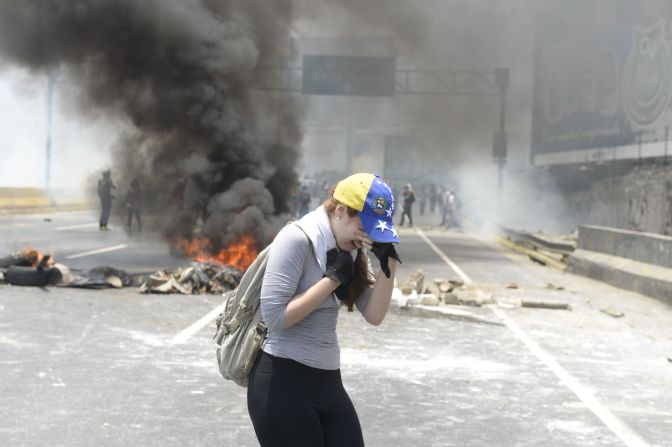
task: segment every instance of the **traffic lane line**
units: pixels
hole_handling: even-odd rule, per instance
[[[583,404],[589,409],[628,447],[649,447],[648,443],[644,440],[622,420],[601,404],[592,393],[573,376],[551,355],[533,340],[518,326],[509,318],[504,311],[495,307],[490,308],[514,335],[568,388],[572,391]],[[416,228],[416,231],[441,258],[467,283],[473,282],[459,267],[434,244],[424,234],[421,230]]]
[[[190,325],[170,340],[170,344],[183,344],[192,336],[198,332],[216,318],[224,309],[226,303],[223,303],[213,309],[205,315],[195,322]]]
[[[421,237],[440,258],[467,284],[473,283],[472,279],[456,264],[441,251],[424,233],[423,231],[416,227],[416,231]]]
[[[66,256],[66,259],[75,259],[92,255],[120,250],[125,248],[128,246],[125,244],[121,244],[115,246],[103,248],[95,250],[85,252],[72,255]]]
[[[64,231],[80,229],[87,228],[92,228],[99,227],[99,223],[85,223],[87,224],[83,224],[64,226],[58,227],[57,226],[56,231]]]

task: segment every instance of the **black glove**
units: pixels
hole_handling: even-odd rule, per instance
[[[334,292],[334,293],[339,300],[343,301],[348,298],[349,294],[347,288],[347,284],[341,284]]]
[[[395,249],[393,243],[387,243],[373,242],[371,252],[378,258],[381,268],[388,279],[391,273],[390,271],[388,262],[390,257],[394,258],[397,262],[402,263],[400,258]]]
[[[352,257],[349,252],[334,248],[327,252],[326,273],[323,275],[336,281],[342,286],[348,283],[354,273],[354,263]]]

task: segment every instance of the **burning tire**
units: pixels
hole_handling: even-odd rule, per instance
[[[15,266],[11,266],[7,271],[5,277],[6,281],[11,285],[26,286],[34,286],[39,287],[56,284],[60,279],[60,272],[54,268],[49,268],[37,269],[33,267]]]

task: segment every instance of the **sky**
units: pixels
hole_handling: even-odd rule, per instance
[[[44,75],[37,76],[18,69],[0,71],[0,187],[45,187],[46,171],[46,115],[47,81]],[[77,191],[82,188],[89,176],[98,176],[99,171],[107,167],[110,162],[107,148],[113,137],[113,130],[100,119],[83,119],[72,112],[63,101],[65,95],[59,94],[66,86],[56,83],[53,106],[51,180],[51,188]]]

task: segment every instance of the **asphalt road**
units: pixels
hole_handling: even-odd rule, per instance
[[[400,282],[421,267],[430,281],[437,277],[469,279],[473,287],[495,297],[503,306],[450,307],[447,316],[431,312],[427,318],[395,308],[380,327],[367,326],[360,315],[343,312],[339,324],[343,378],[361,418],[367,446],[672,446],[672,309],[658,301],[532,263],[522,256],[504,252],[483,236],[429,228],[432,218],[417,217],[421,230],[400,229],[402,264],[397,274]],[[220,378],[215,365],[211,323],[178,344],[176,337],[219,304],[220,296],[143,295],[132,289],[87,290],[51,287],[41,288],[0,286],[0,446],[168,446],[199,445],[257,446],[246,410],[244,389]],[[174,268],[189,261],[173,256],[161,241],[146,235],[130,237],[113,224],[111,232],[99,232],[93,212],[0,218],[0,256],[29,245],[54,255],[56,260],[81,270],[107,264],[133,273]],[[572,311],[521,308],[509,306],[521,297],[569,302]],[[625,312],[622,318],[612,318],[599,310],[607,307]],[[562,290],[546,288],[549,283],[561,286]],[[518,289],[505,288],[514,281]]]

